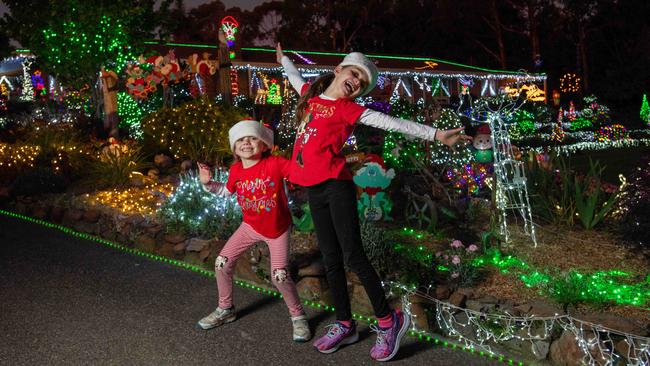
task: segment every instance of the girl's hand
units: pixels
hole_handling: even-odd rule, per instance
[[[209,167],[209,166],[206,165],[201,163],[197,163],[197,164],[199,168],[199,181],[200,179],[201,184],[205,185],[211,181],[212,177],[211,171]]]
[[[276,61],[280,64],[282,63],[282,59],[284,55],[282,48],[280,43],[278,42],[276,46]]]
[[[460,141],[471,141],[473,137],[462,134],[464,127],[459,127],[459,128],[447,130],[437,130],[435,135],[435,139],[454,150],[454,146]]]

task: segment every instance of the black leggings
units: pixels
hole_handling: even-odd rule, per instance
[[[353,182],[349,180],[336,180],[332,179],[307,188],[309,204],[320,248],[326,269],[327,280],[333,296],[337,320],[350,320],[352,316],[345,272],[344,263],[358,276],[372,304],[376,318],[386,317],[390,311],[380,279],[364,252],[361,239],[355,187]]]

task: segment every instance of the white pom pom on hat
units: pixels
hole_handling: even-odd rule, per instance
[[[358,52],[352,52],[345,56],[343,60],[338,66],[356,66],[362,69],[365,73],[369,82],[368,85],[364,90],[360,96],[364,96],[371,92],[376,85],[378,76],[378,70],[374,63],[366,56],[362,53]]]
[[[229,131],[229,141],[232,152],[233,150],[234,152],[235,142],[240,139],[247,136],[253,136],[263,141],[270,150],[273,146],[273,131],[269,128],[263,125],[261,122],[253,120],[243,120],[232,126]]]

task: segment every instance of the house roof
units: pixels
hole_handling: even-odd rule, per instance
[[[542,81],[546,79],[546,75],[516,71],[495,70],[462,64],[430,57],[420,57],[373,54],[365,54],[375,62],[381,74],[405,74],[447,78],[463,78],[524,79],[534,81]],[[340,63],[346,53],[296,50],[284,50],[285,54],[292,58],[299,69],[321,71],[330,70]],[[249,47],[243,47],[237,50],[238,54],[236,58],[231,61],[236,68],[257,68],[280,69],[275,58],[275,49],[271,48]],[[178,58],[185,58],[195,53],[200,54],[207,52],[216,58],[217,45],[194,44],[153,41],[145,43],[150,48],[164,54],[172,48]]]

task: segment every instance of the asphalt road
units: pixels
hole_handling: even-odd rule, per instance
[[[380,364],[370,359],[369,351],[376,338],[364,324],[360,326],[362,340],[329,355],[320,354],[309,343],[298,344],[291,341],[291,326],[287,310],[282,301],[248,289],[235,287],[235,300],[240,316],[237,321],[209,331],[195,329],[196,321],[213,310],[216,305],[216,292],[214,279],[163,263],[128,254],[39,225],[0,215],[0,365],[309,365],[363,365]],[[479,356],[406,338],[397,356],[389,364],[402,365],[495,365],[500,363]],[[324,326],[333,320],[333,315],[307,308],[312,329],[321,335]]]

